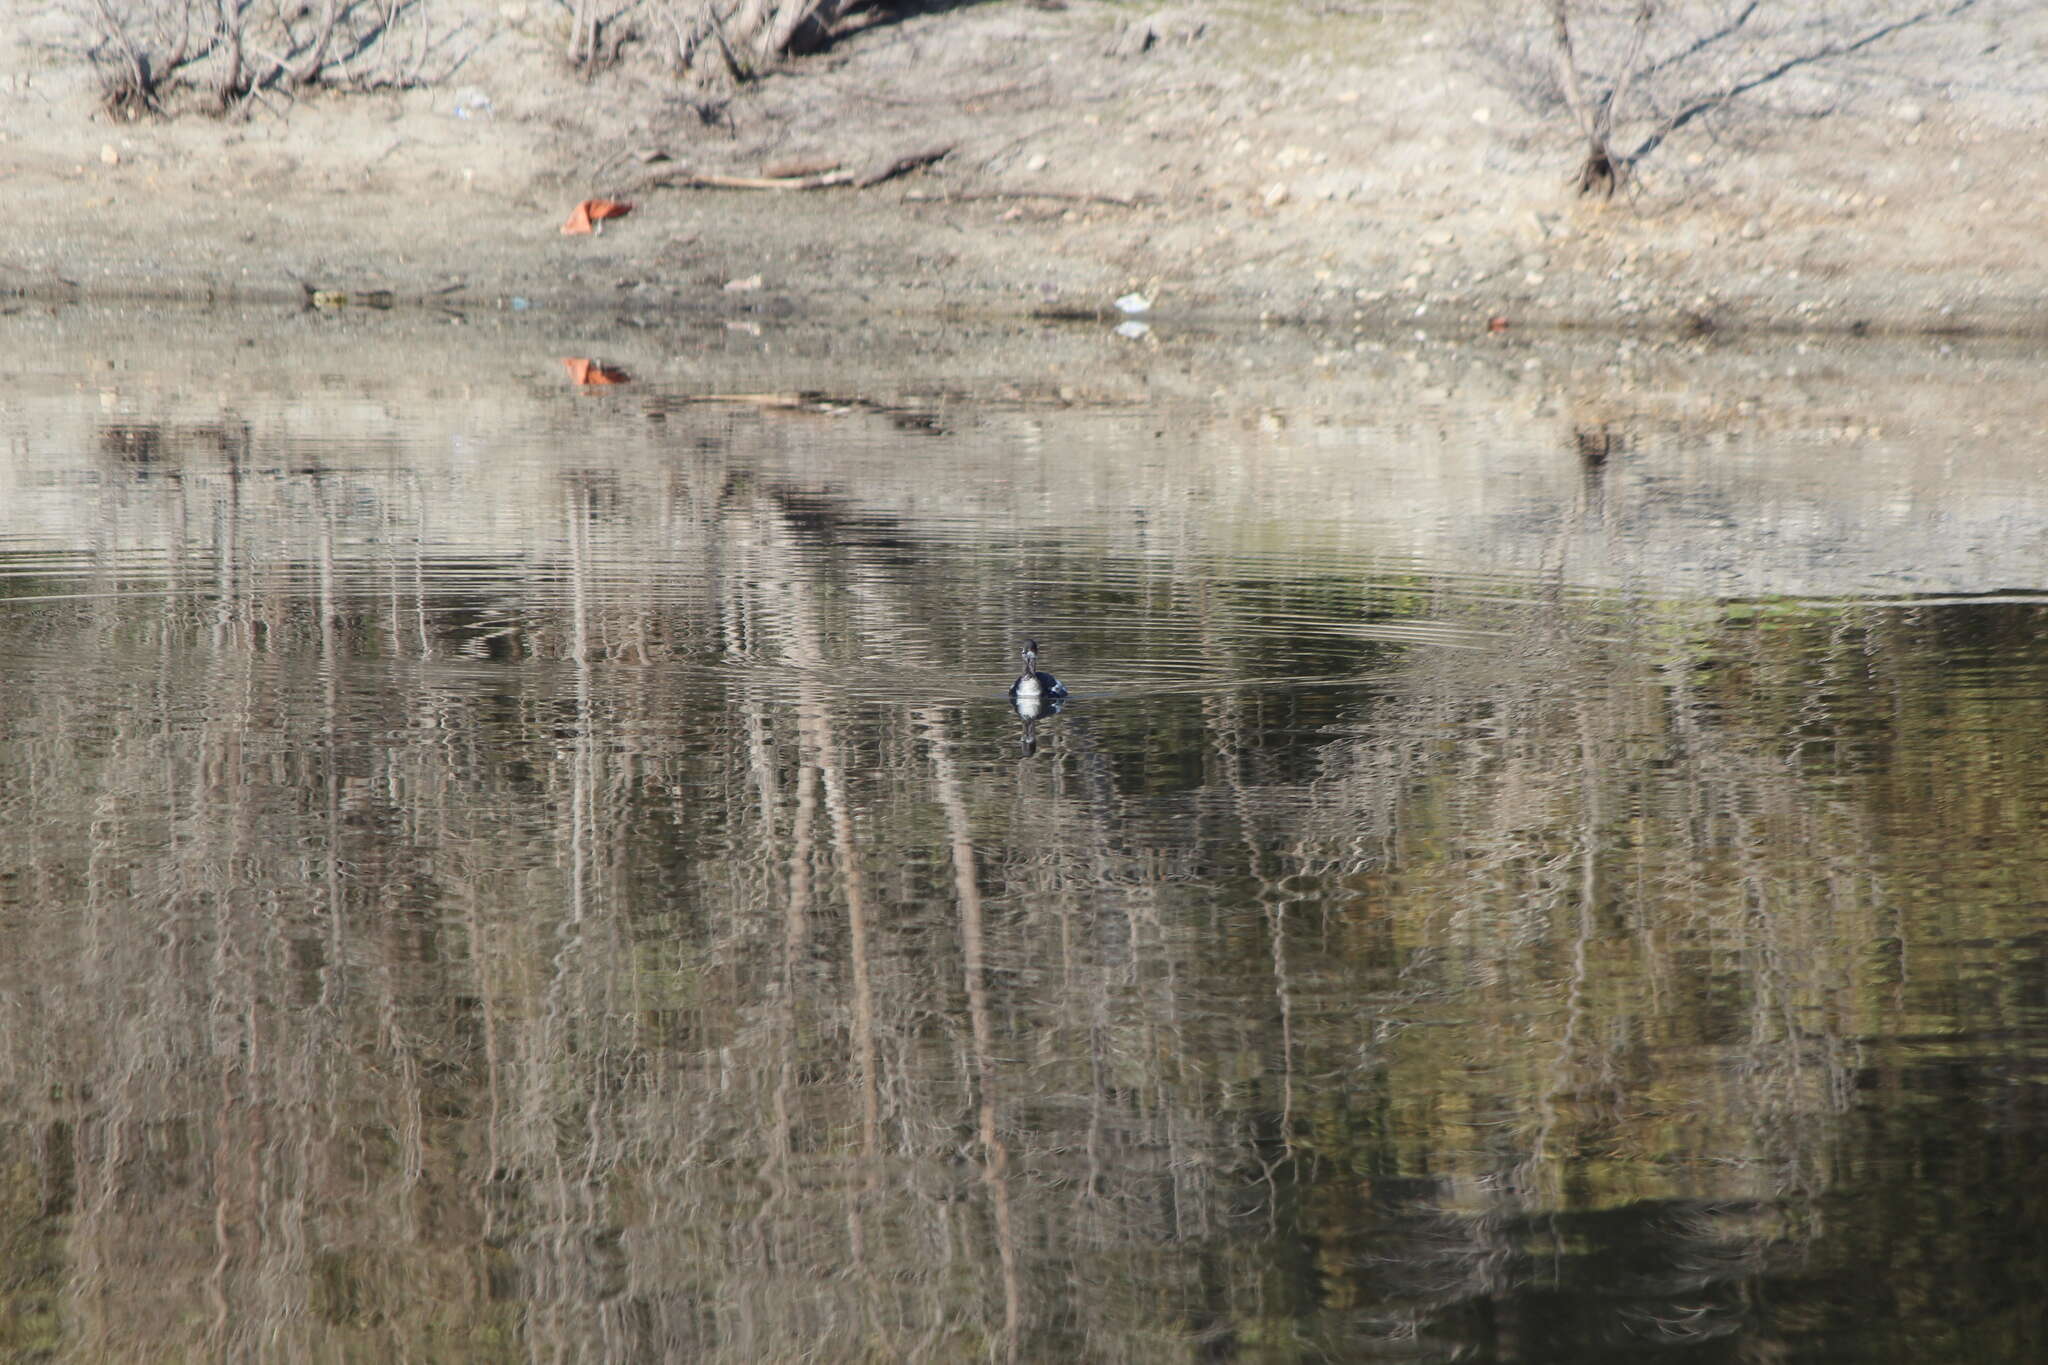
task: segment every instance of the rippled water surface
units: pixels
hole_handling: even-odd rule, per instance
[[[0,1353],[10,1358],[618,1361],[2038,1360],[2048,1265],[2048,445],[2034,360],[1993,351],[1314,338],[1279,332],[1126,342],[1087,329],[972,337],[681,329],[611,338],[623,384],[575,386],[558,357],[590,339],[309,317],[203,324],[177,345],[91,318],[16,337],[0,388]],[[1024,719],[1004,697],[1025,637],[1072,690],[1059,711]]]

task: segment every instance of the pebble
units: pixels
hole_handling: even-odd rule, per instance
[[[1267,208],[1276,208],[1288,201],[1290,194],[1288,186],[1283,182],[1276,182],[1265,191],[1263,201]]]
[[[1892,112],[1899,121],[1911,125],[1918,125],[1926,119],[1927,112],[1924,106],[1913,102],[1904,102],[1894,107]]]
[[[1027,171],[1038,172],[1045,170],[1050,165],[1050,160],[1045,154],[1037,154],[1029,158],[1025,163]]]

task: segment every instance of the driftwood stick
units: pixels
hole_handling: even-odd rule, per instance
[[[1046,190],[999,189],[986,191],[940,192],[908,191],[905,198],[918,202],[968,203],[975,202],[1012,202],[1022,200],[1042,200],[1055,202],[1128,208],[1145,207],[1159,202],[1153,197],[1142,193],[1125,196],[1106,194]]]
[[[910,171],[938,162],[951,153],[954,144],[947,143],[916,150],[879,164],[857,178],[853,183],[860,188],[870,187]]]
[[[767,392],[763,393],[713,393],[690,395],[685,398],[684,402],[705,404],[720,403],[748,404],[768,408],[785,409],[810,407],[827,401],[822,394],[790,392]]]
[[[822,189],[850,185],[857,188],[867,188],[942,159],[952,151],[952,143],[915,151],[873,164],[864,173],[837,169],[818,174],[787,176],[743,176],[708,172],[666,171],[642,182],[646,187],[713,188],[782,191]]]
[[[811,190],[855,183],[855,176],[846,170],[815,175],[784,177],[741,176],[712,173],[687,172],[664,175],[653,183],[680,188],[694,188],[699,187],[762,190]]]

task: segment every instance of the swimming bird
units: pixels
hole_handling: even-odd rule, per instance
[[[1023,664],[1022,673],[1009,689],[1011,699],[1054,699],[1067,697],[1068,693],[1066,686],[1052,674],[1036,670],[1036,661],[1038,648],[1035,640],[1027,640],[1021,652]]]

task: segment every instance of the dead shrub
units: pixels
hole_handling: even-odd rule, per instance
[[[103,107],[116,118],[173,113],[187,98],[218,114],[236,114],[272,95],[286,96],[315,86],[356,91],[418,87],[446,79],[474,49],[475,37],[460,23],[437,27],[431,0],[88,0],[81,9],[93,35],[86,56],[100,72]]]
[[[781,59],[822,50],[839,37],[874,22],[887,7],[870,0],[655,0],[670,66],[689,80],[720,79],[742,84]]]

